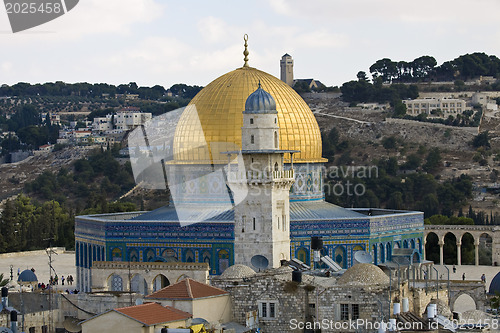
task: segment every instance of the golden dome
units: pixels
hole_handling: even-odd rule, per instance
[[[243,114],[246,98],[257,89],[260,81],[263,89],[270,93],[276,101],[276,108],[278,112],[278,124],[280,128],[280,149],[301,151],[294,155],[294,162],[302,163],[327,161],[321,157],[322,151],[321,136],[318,124],[311,110],[302,98],[287,84],[271,75],[257,69],[244,66],[219,77],[210,83],[196,95],[183,112],[176,129],[173,146],[175,163],[195,164],[200,163],[227,163],[227,157],[220,152],[241,150],[241,128],[243,124]]]

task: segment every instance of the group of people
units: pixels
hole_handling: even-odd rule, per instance
[[[74,281],[74,279],[72,275],[70,275],[66,278],[63,276],[61,276],[61,285],[65,286],[65,282],[67,282],[67,285],[72,285]],[[59,278],[57,274],[56,273],[55,277],[51,276],[49,282],[50,285],[58,285],[59,283]]]

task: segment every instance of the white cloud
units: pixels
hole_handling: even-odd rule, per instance
[[[409,1],[393,0],[352,0],[348,1],[336,0],[318,0],[314,1],[292,0],[270,0],[270,6],[278,14],[299,19],[306,19],[312,22],[319,20],[328,20],[333,23],[352,19],[387,20],[398,22],[423,23],[428,22],[462,22],[467,25],[473,22],[482,23],[486,20],[496,19],[500,6],[500,2],[493,0],[480,0],[472,2],[467,0],[442,0],[438,1],[432,0]]]
[[[1,68],[2,72],[6,73],[7,72],[12,72],[13,66],[14,65],[10,62],[2,62],[0,65],[0,70]]]
[[[228,25],[222,20],[213,16],[209,16],[201,19],[197,25],[200,33],[206,42],[211,43],[215,43],[223,41],[227,41],[227,37],[229,29]]]
[[[94,35],[104,36],[107,35],[123,35],[131,33],[134,25],[148,23],[162,16],[164,11],[164,5],[158,3],[154,0],[82,0],[70,11],[64,15],[42,25],[19,33],[0,36],[0,39],[5,40],[14,45],[22,45],[31,41],[58,42],[62,40],[75,40],[85,36]]]

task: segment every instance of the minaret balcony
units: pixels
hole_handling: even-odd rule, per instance
[[[254,183],[258,183],[262,182],[266,183],[269,182],[294,181],[294,171],[292,168],[291,170],[273,171],[257,171],[235,172],[230,172],[226,175],[229,182],[239,183],[243,182]]]

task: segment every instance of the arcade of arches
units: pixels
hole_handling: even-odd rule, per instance
[[[500,226],[468,225],[426,225],[424,234],[425,254],[425,259],[433,261],[437,264],[458,265],[500,265]]]
[[[195,280],[206,283],[208,282],[208,263],[189,263],[167,262],[94,262],[91,278],[92,287],[92,291],[132,291],[143,295],[147,295],[171,284],[173,284],[186,277],[189,277]]]

